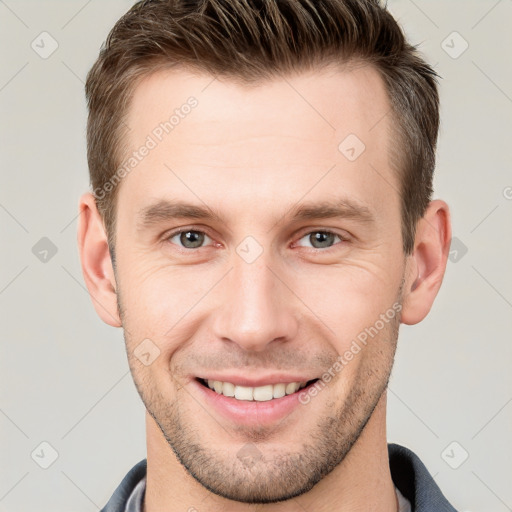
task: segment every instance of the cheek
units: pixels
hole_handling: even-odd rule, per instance
[[[120,273],[123,287],[123,297],[126,308],[130,311],[131,317],[135,316],[148,326],[150,320],[159,323],[165,319],[165,325],[170,324],[174,318],[183,315],[192,305],[192,301],[203,294],[202,290],[208,281],[208,273],[201,273],[200,267],[175,267],[145,258],[147,262],[136,262],[125,266],[125,272]]]
[[[396,302],[401,276],[398,271],[386,267],[383,261],[379,264],[347,262],[341,266],[329,267],[311,266],[308,271],[303,273],[290,282],[290,287],[302,301],[326,327],[326,333],[330,338],[334,338],[339,352],[355,337],[366,328],[374,325],[381,315],[391,310],[389,316],[394,315],[393,308]],[[298,307],[305,307],[298,303]]]
[[[202,313],[206,314],[214,294],[209,295],[225,271],[217,271],[207,266],[172,267],[156,263],[149,265],[138,263],[127,267],[130,271],[125,271],[120,279],[122,303],[124,311],[123,326],[129,333],[129,347],[132,351],[145,339],[151,339],[158,347],[160,354],[157,366],[161,366],[162,362],[169,359],[175,350],[183,346],[193,335],[202,318]]]

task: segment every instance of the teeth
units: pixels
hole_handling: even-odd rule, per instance
[[[306,382],[280,383],[272,385],[266,385],[258,387],[250,387],[237,385],[227,382],[216,381],[208,379],[208,387],[214,390],[219,394],[229,397],[233,397],[239,400],[252,401],[268,401],[274,398],[279,398],[294,393],[298,390],[306,387]]]
[[[265,386],[257,387],[253,389],[253,396],[254,400],[259,401],[267,401],[272,399],[273,397],[273,385],[267,385]]]
[[[300,383],[288,383],[286,386],[286,393],[287,395],[296,392],[300,385]]]
[[[286,395],[286,385],[283,383],[278,383],[280,384],[275,384],[273,387],[273,397],[276,398],[280,398]]]
[[[222,384],[221,389],[222,390],[216,392],[221,393],[228,397],[234,397],[235,395],[235,386],[231,383],[226,382]]]
[[[253,400],[253,392],[254,388],[250,387],[240,386],[236,385],[238,386],[235,386],[235,398],[239,400]],[[223,386],[223,384],[218,381],[214,382],[217,384],[217,383]],[[222,393],[222,391],[219,392]]]

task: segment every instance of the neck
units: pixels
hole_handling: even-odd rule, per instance
[[[195,511],[207,510],[211,512],[251,512],[255,511],[276,512],[289,512],[301,510],[314,510],[318,512],[353,512],[372,510],[378,510],[382,512],[398,512],[398,503],[389,467],[386,431],[386,392],[384,392],[359,438],[345,458],[336,468],[309,491],[288,501],[263,505],[242,503],[226,499],[213,493],[198,483],[186,470],[178,460],[151,416],[146,413],[147,442],[147,475],[144,512],[174,512],[186,510]]]

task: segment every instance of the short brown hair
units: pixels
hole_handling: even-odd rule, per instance
[[[88,75],[85,88],[89,112],[87,128],[87,153],[91,183],[99,210],[104,222],[111,250],[115,242],[116,196],[118,185],[112,186],[112,179],[121,163],[124,150],[123,141],[127,131],[124,122],[133,92],[139,81],[158,70],[181,66],[224,77],[243,83],[257,83],[291,72],[298,72],[324,65],[360,61],[375,66],[384,82],[389,96],[398,144],[390,144],[390,158],[399,173],[401,204],[403,249],[406,255],[413,251],[416,225],[431,199],[436,145],[439,126],[439,98],[437,88],[437,73],[422,59],[415,46],[410,45],[392,15],[376,0],[144,0],[138,2],[115,24]]]

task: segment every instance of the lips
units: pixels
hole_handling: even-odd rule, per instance
[[[296,416],[297,411],[303,406],[299,398],[300,393],[307,393],[318,379],[307,381],[307,385],[291,394],[276,398],[260,401],[252,399],[238,399],[234,397],[228,397],[211,389],[203,379],[193,378],[190,383],[192,392],[204,405],[208,409],[236,425],[255,426],[272,426],[290,416],[290,422],[294,417],[295,421],[303,419],[303,415]]]

